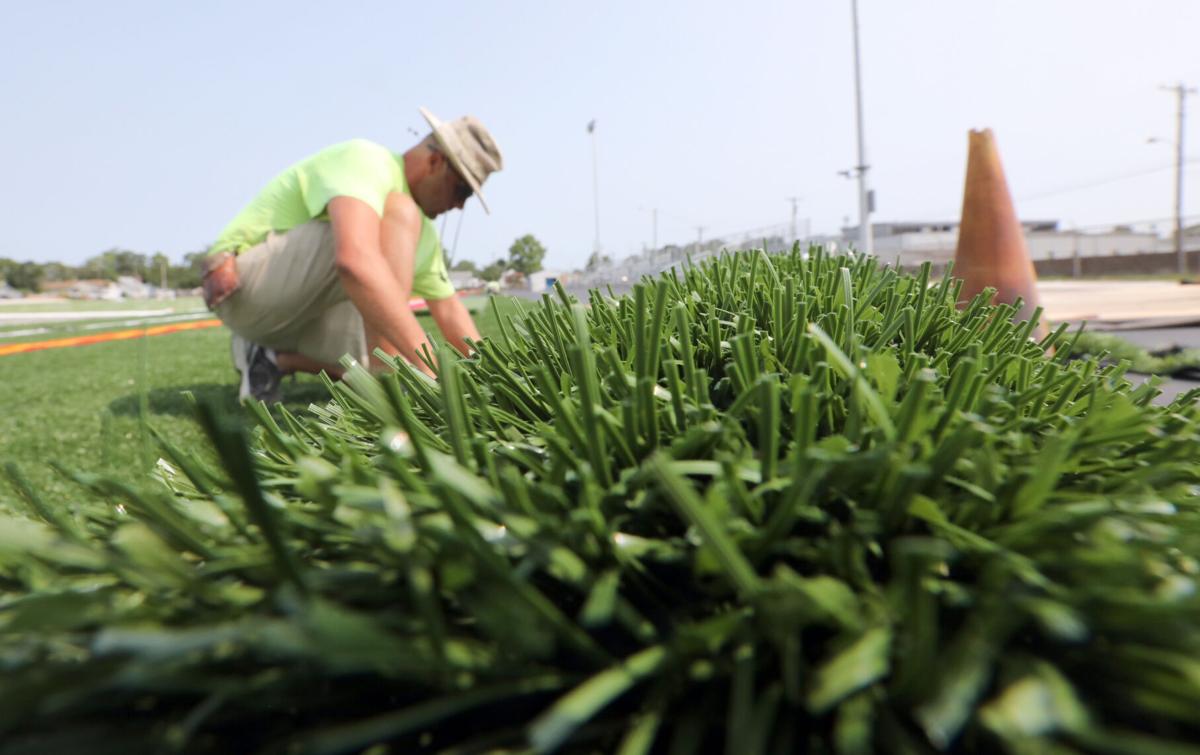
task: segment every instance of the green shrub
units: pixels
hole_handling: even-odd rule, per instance
[[[957,310],[958,282],[881,270],[871,258],[830,257],[819,249],[776,256],[747,251],[645,282],[624,298],[592,293],[587,309],[559,291],[511,320],[469,360],[442,350],[437,382],[404,366],[378,379],[355,367],[305,419],[259,407],[253,442],[200,406],[220,464],[168,447],[159,486],[138,490],[94,477],[80,482],[108,493],[111,506],[57,507],[26,490],[29,518],[0,520],[0,724],[10,751],[180,748],[189,751],[353,752],[384,742],[394,751],[755,752],[1192,752],[1200,732],[1200,655],[1198,418],[1195,393],[1155,408],[1153,383],[1133,389],[1118,366],[1068,360],[1063,328],[1034,344],[1031,323],[1012,324],[1013,306],[988,306],[983,295]]]

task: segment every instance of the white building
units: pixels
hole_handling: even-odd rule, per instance
[[[121,300],[122,296],[121,290],[116,283],[103,279],[87,279],[83,280],[65,281],[60,285],[52,288],[47,285],[43,285],[43,289],[49,291],[57,289],[63,291],[68,298],[77,299],[115,301]]]
[[[1150,231],[1139,231],[1127,226],[1115,226],[1106,230],[1061,230],[1058,221],[1023,221],[1022,225],[1032,260],[1070,259],[1077,255],[1081,257],[1121,256],[1161,252],[1159,235]],[[955,222],[889,222],[873,224],[875,254],[885,262],[899,260],[900,264],[908,266],[929,262],[943,264],[953,260],[957,244],[959,223]],[[857,226],[842,228],[843,237],[842,244],[856,246],[858,235]]]
[[[116,284],[120,290],[122,296],[127,299],[148,299],[151,295],[151,287],[149,286],[139,278],[134,276],[118,276]]]
[[[464,270],[452,270],[448,273],[450,282],[456,290],[461,290],[477,288],[483,286],[483,281],[474,273]]]
[[[565,285],[569,282],[571,275],[568,271],[560,270],[540,270],[525,277],[532,292],[542,292],[552,290],[555,282],[561,282]]]

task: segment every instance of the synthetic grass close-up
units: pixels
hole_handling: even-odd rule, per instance
[[[0,386],[4,387],[0,415],[0,465],[13,462],[31,485],[50,499],[67,506],[88,493],[66,479],[51,466],[108,475],[123,480],[146,481],[161,453],[148,430],[148,425],[182,448],[203,448],[204,436],[184,395],[189,394],[227,414],[241,415],[237,399],[237,380],[229,350],[229,331],[222,327],[163,336],[0,356]],[[10,344],[106,332],[88,327],[103,321],[85,321],[47,323],[50,333],[8,338],[7,331],[32,327],[24,324],[0,329],[0,348]],[[283,381],[284,405],[300,411],[313,401],[326,401],[329,393],[315,376],[299,376]],[[43,311],[52,308],[89,313],[131,308],[129,302],[61,302],[4,306],[0,312]],[[470,299],[467,305],[480,311],[476,319],[483,334],[499,333],[489,309],[480,309],[482,299]],[[10,507],[15,495],[0,467],[0,510]],[[204,305],[198,299],[172,302],[177,312],[189,312]],[[502,312],[514,311],[520,302],[500,297],[497,304]],[[435,330],[430,316],[418,316],[426,330]],[[132,302],[140,308],[153,308],[158,303]],[[110,322],[111,329],[124,330],[130,325]],[[144,324],[151,326],[158,321],[147,317]]]
[[[956,304],[959,283],[881,269],[873,259],[829,256],[817,248],[778,256],[746,251],[641,282],[628,297],[593,292],[585,306],[562,292],[499,322],[469,360],[441,348],[436,382],[401,363],[379,377],[355,368],[307,411],[256,407],[253,433],[201,399],[195,407],[213,450],[165,442],[154,480],[138,485],[104,475],[75,475],[95,495],[67,508],[27,487],[20,512],[0,519],[0,751],[375,752],[1040,752],[1200,752],[1200,600],[1195,591],[1200,541],[1200,413],[1194,392],[1155,407],[1153,382],[1134,389],[1119,364],[1074,360],[1065,327],[1034,343],[1032,323],[1011,323],[1015,305]]]

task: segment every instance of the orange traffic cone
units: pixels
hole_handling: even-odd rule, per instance
[[[1038,304],[1036,274],[1005,178],[992,130],[969,131],[969,150],[961,220],[953,274],[965,280],[960,296],[964,303],[986,288],[991,287],[997,290],[995,301],[999,303],[1014,303],[1019,297],[1024,303],[1015,316],[1019,320],[1029,320]],[[1045,334],[1043,323],[1036,331]]]

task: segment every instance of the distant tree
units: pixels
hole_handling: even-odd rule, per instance
[[[86,260],[84,264],[80,269],[80,277],[89,278],[103,278],[114,280],[119,276],[141,276],[145,274],[148,260],[146,256],[133,251],[114,248]]]
[[[76,269],[70,266],[57,262],[50,262],[42,264],[43,276],[43,281],[64,281],[73,279],[77,277]]]
[[[465,259],[457,262],[451,267],[451,271],[469,272],[478,276],[479,270],[474,261]]]
[[[8,284],[15,288],[33,292],[39,290],[44,273],[42,266],[32,261],[27,261],[16,265],[9,268],[5,277]]]
[[[507,266],[506,262],[502,259],[498,259],[482,268],[478,273],[479,277],[485,281],[499,281]]]
[[[32,261],[22,262],[0,256],[0,283],[7,283],[16,288],[32,291],[38,290],[43,282],[71,280],[77,278],[114,280],[119,276],[135,276],[155,285],[160,285],[162,266],[166,264],[168,287],[189,289],[202,285],[203,262],[208,253],[207,249],[186,254],[181,265],[172,264],[167,256],[160,252],[150,256],[127,250],[111,249],[90,258],[77,268],[58,262],[37,263]]]
[[[210,250],[207,249],[184,254],[184,263],[180,266],[173,266],[169,272],[169,285],[174,288],[187,289],[199,287],[202,283],[204,261]]]
[[[104,267],[104,261],[99,257],[92,257],[76,268],[77,277],[81,279],[95,279],[100,278],[111,279],[115,279],[115,274]]]
[[[527,276],[542,269],[542,262],[546,252],[545,247],[531,234],[527,234],[514,241],[509,250],[508,267]]]
[[[591,272],[611,264],[611,258],[596,251],[591,254],[588,259],[586,265],[585,270]]]
[[[87,279],[105,279],[114,280],[117,276],[115,261],[115,252],[110,250],[86,259],[78,269],[79,277]]]
[[[118,275],[131,276],[135,276],[141,278],[145,278],[149,267],[149,260],[146,255],[131,251],[125,250],[119,250],[116,255],[115,265]]]

